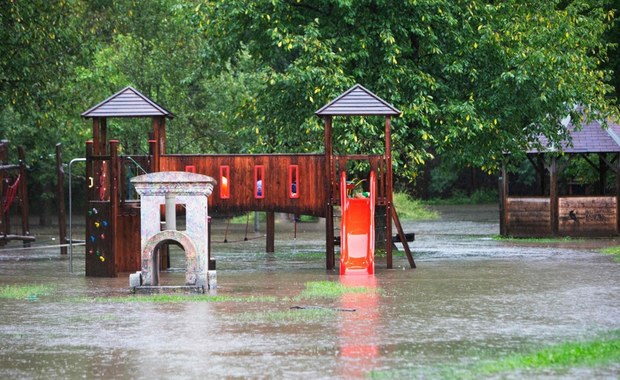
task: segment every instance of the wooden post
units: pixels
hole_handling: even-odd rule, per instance
[[[331,270],[335,269],[334,231],[333,224],[333,201],[334,203],[333,192],[335,179],[332,164],[333,157],[332,132],[332,116],[325,116],[324,121],[325,158],[325,172],[327,176],[327,180],[325,182],[327,198],[326,211],[326,219],[325,223],[326,233],[326,269]]]
[[[392,215],[398,234],[400,240],[403,245],[404,250],[411,268],[416,268],[416,265],[412,256],[408,242],[397,214],[395,208],[392,208]],[[392,245],[391,236],[389,244]]]
[[[165,117],[157,116],[159,117],[153,117],[153,138],[155,141],[155,148],[153,154],[153,164],[155,173],[160,171],[160,159],[161,155],[165,154],[166,150],[166,144],[165,121]]]
[[[155,164],[154,160],[156,147],[156,140],[152,139],[149,139],[148,144],[149,142],[149,156],[150,154],[149,163],[149,173],[151,173],[155,172]]]
[[[393,265],[392,248],[392,230],[393,184],[392,162],[391,147],[391,120],[389,116],[386,116],[385,121],[385,150],[386,172],[386,251],[386,263],[387,269],[392,269]],[[406,241],[402,244],[407,244]]]
[[[544,162],[544,156],[542,155],[537,155],[537,158],[539,162],[537,166],[535,166],[536,171],[539,178],[540,184],[540,196],[544,196],[546,192],[545,179],[545,168],[546,166]]]
[[[4,211],[4,207],[0,203],[0,235],[6,235],[9,233],[8,226],[8,221],[6,215]],[[4,165],[7,164],[8,158],[8,140],[2,140],[0,144],[0,164]],[[3,169],[0,173],[0,194],[4,194],[5,176],[5,172]],[[4,246],[6,244],[6,240],[0,240],[0,246]]]
[[[554,154],[551,158],[551,162],[549,166],[550,180],[550,206],[551,228],[551,232],[553,236],[557,236],[559,232],[559,196],[558,191],[557,168],[557,158]]]
[[[272,211],[268,211],[266,214],[266,253],[273,253],[275,250],[274,242],[275,234],[275,213]]]
[[[507,236],[507,227],[506,212],[508,192],[508,181],[506,167],[504,162],[502,165],[501,174],[499,178],[499,205],[500,227],[500,236]]]
[[[617,217],[616,226],[616,231],[619,235],[620,233],[620,154],[619,152],[616,156],[616,173],[615,171],[616,179],[616,219]]]
[[[62,158],[62,143],[57,143],[56,148],[57,181],[57,191],[58,213],[59,242],[61,246],[60,251],[61,255],[67,255],[67,247],[64,245],[68,242],[67,235],[66,215],[65,208],[65,196],[64,191],[65,175]]]
[[[112,250],[111,255],[113,259],[109,268],[111,269],[110,276],[115,277],[117,273],[117,269],[122,261],[120,243],[116,237],[118,236],[116,229],[118,225],[119,209],[119,184],[118,177],[120,173],[118,155],[118,140],[110,140],[110,163],[108,184],[109,188],[110,213],[109,224],[111,234],[107,238],[112,240]]]
[[[106,118],[95,117],[93,120],[93,155],[97,156],[100,155],[107,155],[107,122]]]
[[[605,194],[606,183],[607,169],[607,165],[605,161],[605,157],[606,158],[604,153],[600,153],[598,154],[599,158],[599,195],[604,196]]]
[[[19,176],[20,180],[19,185],[19,197],[21,206],[22,226],[22,236],[30,236],[29,227],[29,205],[27,185],[27,179],[25,157],[25,152],[23,146],[18,146],[19,170]],[[30,242],[27,240],[23,240],[23,247],[30,247]]]

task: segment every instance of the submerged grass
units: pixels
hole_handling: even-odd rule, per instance
[[[31,300],[35,300],[39,297],[49,295],[53,292],[54,287],[43,285],[8,285],[0,287],[0,298],[10,299]]]
[[[393,197],[393,201],[396,209],[401,220],[434,220],[439,218],[439,213],[430,209],[421,202],[422,201],[412,199],[407,193],[395,193]]]
[[[541,349],[532,353],[518,354],[492,362],[483,364],[476,371],[482,374],[496,374],[518,370],[524,370],[533,371],[552,368],[593,367],[602,366],[620,361],[620,330],[612,333],[613,337],[583,342],[569,342]]]
[[[549,371],[566,371],[573,368],[605,368],[610,365],[616,365],[620,360],[620,329],[610,332],[609,337],[579,342],[567,342],[556,345],[541,348],[531,352],[516,353],[502,358],[490,359],[485,360],[478,364],[464,366],[447,364],[433,367],[425,367],[414,370],[374,371],[370,374],[372,379],[395,378],[407,377],[412,378],[417,378],[419,374],[425,377],[443,379],[465,379],[517,377],[533,377],[542,373],[549,375]]]
[[[344,294],[351,293],[372,293],[378,291],[378,289],[363,286],[351,287],[346,286],[338,282],[328,281],[317,281],[313,282],[307,282],[305,285],[305,289],[294,299],[324,298],[332,299],[339,298]]]
[[[602,252],[605,254],[611,255],[613,256],[615,261],[618,262],[620,262],[620,246],[614,246],[616,247],[611,247],[603,249]]]

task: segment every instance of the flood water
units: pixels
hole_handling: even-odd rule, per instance
[[[336,271],[325,271],[323,227],[321,223],[299,223],[295,234],[293,223],[279,219],[276,228],[276,253],[264,254],[265,241],[261,232],[245,232],[245,225],[230,226],[224,243],[225,222],[214,223],[212,255],[217,261],[218,296],[231,296],[239,299],[221,302],[119,302],[119,298],[150,297],[130,294],[128,273],[115,278],[85,278],[84,273],[84,254],[81,246],[74,249],[74,273],[69,272],[69,258],[59,256],[57,249],[19,250],[16,242],[0,252],[0,286],[38,284],[54,286],[52,294],[25,300],[0,299],[0,378],[290,378],[299,379],[358,378],[382,374],[390,378],[434,378],[444,376],[436,368],[470,364],[560,342],[599,338],[620,329],[620,265],[596,250],[620,244],[619,240],[603,239],[545,244],[502,242],[491,238],[499,232],[496,206],[455,206],[439,208],[442,217],[436,221],[402,223],[406,232],[416,232],[416,241],[411,244],[418,269],[409,270],[406,258],[400,254],[394,257],[394,270],[385,270],[385,259],[378,258],[375,278],[347,278],[345,285],[378,288],[377,292],[347,293],[337,298],[299,298],[308,282],[341,281]],[[620,363],[600,369],[579,368],[545,371],[543,378],[619,378]],[[177,269],[161,275],[164,283],[181,285],[185,275]],[[184,267],[181,253],[171,259],[173,267]],[[514,373],[502,378],[521,378],[524,374]],[[45,235],[34,244],[45,244]]]

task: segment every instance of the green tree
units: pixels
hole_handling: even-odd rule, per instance
[[[55,142],[71,139],[79,129],[78,125],[67,118],[72,96],[64,91],[65,87],[70,86],[73,68],[84,52],[79,17],[83,10],[82,3],[71,1],[52,1],[34,0],[30,1],[0,1],[0,89],[1,136],[10,140],[12,146],[23,145],[26,149],[28,163],[31,173],[33,189],[40,196],[35,198],[43,201],[41,223],[48,223],[55,176],[53,155]]]
[[[209,56],[212,65],[236,64],[229,59],[244,50],[259,66],[266,80],[264,90],[255,94],[254,106],[264,115],[250,127],[260,136],[258,149],[272,151],[298,150],[309,151],[319,150],[322,142],[322,125],[312,112],[358,81],[403,111],[402,117],[394,120],[393,129],[396,171],[412,177],[416,166],[424,161],[431,143],[443,155],[490,170],[496,167],[505,151],[519,152],[542,133],[555,142],[565,136],[558,120],[573,111],[576,104],[587,105],[590,117],[605,118],[618,112],[609,82],[611,73],[601,68],[610,47],[603,37],[613,19],[613,12],[587,1],[507,1],[503,2],[430,0],[400,2],[375,0],[355,1],[337,0],[277,1],[205,1],[196,9],[204,35],[217,54]],[[372,127],[356,120],[337,127],[342,136],[361,135]],[[336,142],[336,150],[344,152],[361,148],[365,138],[352,139],[348,137]],[[242,111],[256,113],[254,109]]]

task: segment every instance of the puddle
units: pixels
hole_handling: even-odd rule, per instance
[[[245,242],[245,225],[231,228],[228,233],[229,243],[222,243],[224,227],[213,226],[213,255],[217,260],[219,295],[237,297],[235,302],[118,302],[118,298],[130,298],[127,273],[117,278],[84,278],[84,248],[75,249],[74,274],[69,273],[69,259],[59,257],[57,250],[13,251],[6,248],[0,252],[0,286],[34,284],[49,285],[54,289],[51,295],[22,300],[0,299],[0,378],[198,378],[363,378],[374,370],[416,378],[434,378],[435,366],[476,363],[483,357],[505,355],[536,346],[597,337],[620,327],[620,265],[594,249],[620,244],[616,239],[552,244],[518,244],[491,239],[498,232],[496,207],[454,206],[439,209],[442,216],[438,221],[404,223],[405,231],[417,233],[412,247],[418,268],[411,271],[403,254],[394,257],[394,270],[385,270],[385,259],[377,259],[377,275],[368,283],[343,285],[368,287],[377,291],[345,294],[338,297],[299,298],[307,283],[322,281],[341,282],[337,272],[325,271],[323,225],[312,223],[297,224],[297,235],[292,225],[280,220],[276,227],[276,253],[264,254],[265,242],[261,232],[250,232]],[[620,368],[572,370],[559,377],[615,378]],[[185,274],[175,269],[161,276],[168,283],[182,282]],[[182,267],[182,258],[173,256],[172,265]]]

